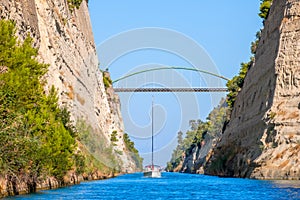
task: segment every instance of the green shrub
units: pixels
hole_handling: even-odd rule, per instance
[[[112,85],[112,81],[109,77],[105,76],[104,72],[103,74],[103,82],[106,90],[108,88]]]
[[[229,107],[232,108],[236,99],[237,96],[242,87],[243,87],[244,81],[245,78],[248,70],[251,66],[252,65],[252,61],[251,61],[247,63],[241,63],[241,67],[240,70],[239,75],[235,76],[230,80],[228,81],[226,85],[228,89],[229,93],[228,92],[227,97],[226,101]]]
[[[183,133],[179,132],[177,137],[178,139],[178,143],[176,149],[173,151],[171,159],[167,164],[167,170],[172,171],[176,168],[182,163],[184,162],[183,157],[189,157],[193,150],[196,146],[201,147],[201,142],[209,138],[212,139],[216,137],[221,134],[224,124],[227,119],[227,112],[228,108],[224,106],[225,101],[226,100],[222,99],[218,107],[214,108],[210,113],[205,122],[198,120],[190,120],[190,130],[187,131],[183,140],[182,137]]]
[[[133,159],[136,165],[139,169],[142,169],[143,167],[143,158],[141,158],[137,149],[136,148],[135,149],[134,142],[130,140],[129,135],[126,133],[124,133],[123,138],[125,145],[127,149],[130,153],[131,158]]]
[[[260,11],[259,16],[265,20],[265,18],[266,20],[269,14],[269,11],[273,0],[261,0]]]
[[[86,152],[86,163],[90,166],[87,166],[87,171],[85,172],[91,172],[96,169],[100,167],[100,168],[104,168],[112,170],[120,171],[121,162],[116,156],[113,151],[113,148],[107,144],[106,140],[102,132],[97,132],[89,125],[84,121],[82,120],[78,120],[76,126],[77,132],[78,130],[78,135],[79,141],[82,147]]]
[[[117,133],[117,131],[113,131],[111,135],[111,138],[110,139],[112,143],[117,142],[118,142]]]
[[[60,179],[71,169],[74,164],[73,156],[76,145],[75,139],[76,135],[76,131],[72,128],[69,113],[64,109],[61,110],[58,106],[58,100],[56,92],[53,86],[46,96],[43,87],[45,83],[40,81],[42,76],[47,72],[48,65],[38,62],[36,58],[38,53],[37,49],[33,48],[32,39],[29,35],[21,44],[15,35],[16,32],[14,23],[6,20],[0,20],[0,65],[8,68],[7,72],[0,74],[0,155],[1,159],[0,164],[0,170],[2,174],[11,174],[16,175],[20,172],[25,171],[29,173],[34,177],[42,175],[52,175]]]
[[[72,11],[74,11],[74,9],[79,9],[80,6],[83,0],[68,0],[69,9]]]

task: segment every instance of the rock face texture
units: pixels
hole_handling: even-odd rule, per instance
[[[6,197],[7,196],[11,196],[32,193],[37,191],[35,190],[44,190],[53,189],[57,188],[62,187],[62,183],[56,179],[52,177],[42,178],[44,179],[39,179],[34,182],[33,181],[28,179],[28,177],[21,177],[15,178],[17,177],[8,176],[4,177],[0,176],[0,198]],[[85,180],[98,180],[103,179],[112,178],[116,175],[112,173],[107,174],[101,173],[100,172],[89,174],[88,176],[84,175],[77,175],[74,173],[70,172],[64,179],[64,186],[72,185],[77,184]]]
[[[207,137],[200,143],[195,144],[190,148],[189,152],[185,152],[187,153],[187,155],[184,159],[184,161],[180,167],[179,172],[186,173],[194,173],[203,174],[204,172],[203,166],[205,166],[206,162],[206,158],[213,146],[216,142],[216,139],[213,139],[209,137]]]
[[[113,147],[114,153],[119,161],[122,171],[132,172],[136,170],[135,164],[128,153],[125,152],[126,148],[122,138],[124,131],[123,122],[120,114],[118,97],[114,93],[113,89],[106,90],[103,83],[103,77],[102,73],[98,68],[99,62],[97,57],[89,15],[87,0],[82,1],[80,8],[71,12],[68,6],[68,0],[1,0],[0,5],[0,15],[2,18],[14,20],[18,28],[17,33],[21,40],[25,38],[28,33],[34,38],[35,45],[39,50],[39,57],[40,61],[49,64],[49,71],[45,77],[47,81],[46,92],[53,84],[58,91],[59,102],[62,106],[66,106],[71,112],[71,116],[75,123],[80,120],[85,122],[95,133],[104,135],[105,143],[109,147],[111,144],[111,136],[112,132],[117,132],[118,141]]]
[[[297,0],[274,0],[267,20],[265,21],[265,25],[255,57],[255,63],[250,69],[245,79],[244,85],[235,102],[230,121],[225,130],[220,140],[209,156],[209,162],[205,169],[206,174],[225,176],[244,177],[248,177],[262,179],[300,179],[300,2]]]

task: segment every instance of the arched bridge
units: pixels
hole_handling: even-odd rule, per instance
[[[225,88],[205,87],[199,87],[177,88],[179,87],[171,88],[152,88],[154,87],[148,88],[122,88],[114,87],[114,91],[117,92],[228,92],[228,88],[224,87]],[[124,76],[113,81],[112,82],[113,84],[117,82],[136,75],[145,73],[153,71],[164,70],[184,70],[198,72],[210,75],[224,80],[228,81],[229,79],[223,76],[196,68],[178,67],[160,67],[158,68],[152,68],[132,73]]]

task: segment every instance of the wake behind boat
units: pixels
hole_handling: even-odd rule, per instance
[[[151,130],[152,134],[151,140],[152,150],[152,156],[151,165],[149,165],[145,166],[144,171],[144,177],[155,178],[160,178],[161,176],[161,170],[160,166],[156,165],[154,165],[154,156],[153,152],[154,148],[153,138],[154,126],[153,122],[154,120],[153,121],[154,113],[154,106],[153,108],[154,101],[152,96],[152,132]]]

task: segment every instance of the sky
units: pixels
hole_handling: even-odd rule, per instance
[[[146,69],[173,66],[187,67],[211,72],[229,78],[237,75],[241,62],[248,62],[251,56],[250,45],[255,39],[256,32],[262,27],[262,21],[258,16],[260,0],[232,0],[224,1],[220,0],[214,1],[192,0],[186,1],[172,0],[154,0],[150,1],[130,0],[125,1],[115,0],[106,1],[100,0],[89,0],[89,8],[97,51],[100,62],[100,68],[109,70],[113,81],[125,75]],[[151,163],[151,122],[152,102],[153,100],[154,148],[154,160],[156,164],[163,166],[169,161],[173,150],[177,143],[177,133],[181,131],[186,132],[189,128],[189,120],[198,119],[205,120],[210,111],[218,104],[221,98],[225,97],[226,93],[119,93],[121,104],[121,109],[125,130],[134,142],[144,160],[144,166]],[[227,81],[203,73],[180,70],[162,70],[142,74],[114,83],[114,87],[225,87]]]

